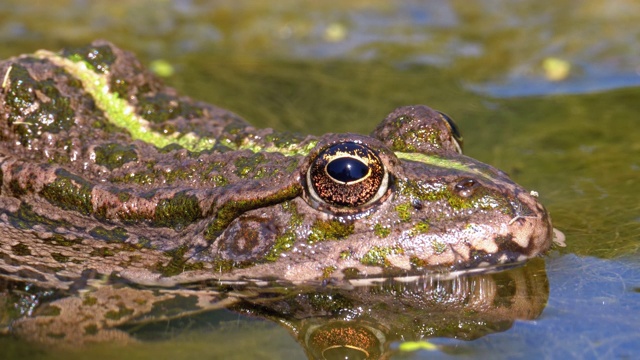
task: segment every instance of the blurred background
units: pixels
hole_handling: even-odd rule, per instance
[[[606,357],[634,358],[640,351],[640,204],[640,2],[632,0],[590,1],[568,0],[484,0],[384,1],[380,0],[324,1],[200,0],[129,0],[107,1],[79,0],[0,0],[0,59],[45,48],[54,50],[88,43],[95,39],[106,39],[137,54],[143,62],[183,94],[230,109],[256,125],[305,133],[346,132],[368,133],[396,106],[423,103],[447,113],[457,121],[465,138],[465,154],[505,170],[521,185],[539,192],[557,227],[567,235],[567,248],[556,248],[545,261],[552,291],[547,308],[538,321],[516,324],[507,332],[456,345],[469,350],[458,357],[473,356],[601,358]],[[283,332],[263,347],[282,357],[296,347]],[[226,340],[232,351],[250,338],[240,335],[264,332],[265,323],[237,330],[237,340]],[[445,355],[419,351],[417,358]]]

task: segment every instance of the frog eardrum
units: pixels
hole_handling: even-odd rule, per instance
[[[307,181],[308,191],[312,199],[335,206],[342,207],[355,208],[368,205],[380,199],[387,192],[389,181],[389,175],[378,155],[369,147],[353,142],[342,142],[328,147],[319,153],[311,165],[307,173]]]

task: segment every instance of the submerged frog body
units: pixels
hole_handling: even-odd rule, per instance
[[[26,278],[43,285],[63,287],[92,273],[117,276],[143,284],[169,284],[207,279],[233,280],[253,278],[301,281],[471,269],[522,261],[548,250],[553,230],[547,212],[532,194],[510,180],[505,173],[461,154],[462,140],[454,123],[445,115],[422,105],[397,108],[368,136],[353,134],[332,134],[304,137],[254,127],[228,111],[176,95],[173,90],[164,86],[130,54],[102,41],[87,47],[57,53],[42,51],[1,62],[0,119],[0,273],[7,277]]]

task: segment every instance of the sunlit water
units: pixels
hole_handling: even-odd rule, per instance
[[[462,358],[634,358],[640,354],[640,182],[640,139],[638,135],[640,50],[636,45],[640,28],[640,11],[635,1],[565,2],[451,1],[425,5],[415,1],[393,6],[381,1],[320,2],[316,5],[285,2],[276,5],[258,1],[202,2],[190,1],[156,2],[123,1],[112,7],[109,2],[77,1],[22,2],[4,0],[0,5],[1,58],[42,48],[55,49],[103,37],[137,53],[146,63],[161,59],[173,64],[174,74],[165,80],[185,94],[235,111],[256,125],[301,132],[369,132],[393,107],[421,102],[448,113],[458,122],[465,137],[465,154],[507,171],[521,186],[538,191],[556,226],[566,234],[567,248],[555,248],[543,262],[549,286],[547,306],[535,320],[518,320],[504,330],[471,340],[437,337],[430,340],[437,347],[404,354],[413,358],[453,357]],[[157,356],[175,358],[305,358],[304,350],[289,332],[272,322],[222,309],[184,319],[126,330],[142,342],[124,346],[97,345],[77,350],[52,349],[9,336],[0,338],[3,358],[143,358]],[[545,67],[552,58],[561,69]],[[391,350],[398,351],[400,341],[395,341]]]

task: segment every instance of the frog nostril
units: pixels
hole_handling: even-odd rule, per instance
[[[411,202],[414,209],[419,210],[421,210],[423,208],[423,204],[422,200],[418,199],[412,199],[412,202]]]
[[[468,197],[472,195],[475,189],[479,185],[478,182],[472,179],[463,179],[458,182],[454,187],[456,192],[462,197]]]

